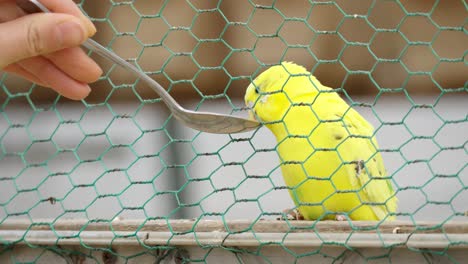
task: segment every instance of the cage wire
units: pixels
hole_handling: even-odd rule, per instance
[[[303,65],[323,83],[329,86],[373,124],[387,172],[400,202],[396,217],[410,224],[397,226],[385,219],[365,224],[349,221],[340,223],[312,221],[274,220],[286,216],[282,209],[295,208],[282,178],[276,140],[265,127],[250,133],[223,135],[201,133],[181,126],[170,114],[157,96],[121,69],[91,54],[104,69],[104,75],[94,86],[89,98],[80,102],[71,102],[47,90],[7,74],[1,75],[2,99],[0,125],[0,188],[1,262],[44,263],[56,258],[71,262],[163,262],[171,259],[175,263],[220,261],[220,254],[228,254],[227,262],[244,263],[255,261],[270,263],[302,261],[310,258],[329,262],[350,260],[349,254],[357,255],[361,262],[396,262],[406,260],[400,255],[402,246],[429,263],[438,257],[447,262],[461,263],[463,258],[449,250],[468,245],[466,236],[451,236],[461,229],[451,222],[466,223],[468,207],[467,132],[467,105],[468,4],[463,1],[137,1],[82,0],[77,2],[98,27],[96,40],[135,64],[164,85],[183,105],[193,109],[242,114],[245,109],[242,97],[248,84],[262,71],[283,61],[293,61]],[[445,242],[437,249],[421,244],[410,244],[411,237],[430,231],[441,234]],[[354,239],[374,234],[370,250],[358,250]],[[179,246],[188,238],[199,250],[195,254]],[[287,258],[279,260],[271,246],[278,246]],[[410,234],[402,240],[388,239],[387,234]],[[151,230],[162,231],[160,238],[141,234]],[[236,243],[236,238],[250,239],[253,244]],[[99,237],[88,235],[91,231],[103,231]],[[203,231],[210,230],[211,240],[204,237]],[[133,240],[123,247],[119,241]]]

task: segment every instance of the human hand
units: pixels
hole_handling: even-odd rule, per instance
[[[90,20],[84,16],[72,0],[40,0],[41,3],[54,13],[42,13],[27,15],[16,5],[15,0],[0,0],[0,69],[20,76],[42,86],[51,88],[67,98],[78,100],[85,98],[91,92],[88,84],[96,81],[102,73],[100,67],[78,46],[95,34],[96,29]]]

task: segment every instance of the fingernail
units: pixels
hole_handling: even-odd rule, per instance
[[[91,89],[89,85],[85,85],[84,84],[83,89],[80,90],[79,93],[77,93],[75,98],[73,99],[80,100],[84,99],[91,93]]]
[[[70,20],[62,23],[57,26],[59,33],[59,38],[58,38],[61,42],[61,47],[66,47],[75,46],[80,44],[86,40],[86,34],[84,29],[82,25],[76,21]]]
[[[91,87],[88,85],[86,85],[86,89],[84,89],[84,91],[86,94],[87,97],[89,95],[91,91]]]
[[[96,27],[95,26],[87,17],[83,15],[82,17],[82,21],[85,23],[88,33],[87,35],[88,37],[92,37],[97,31]]]

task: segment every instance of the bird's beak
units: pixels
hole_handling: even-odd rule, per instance
[[[252,120],[256,120],[253,108],[254,103],[252,101],[248,100],[246,103],[247,106],[249,110],[249,118]]]
[[[249,110],[249,119],[254,120],[258,122],[262,122],[262,121],[258,115],[256,113],[254,109],[254,104],[251,100],[247,101],[247,106]]]
[[[254,120],[256,120],[255,115],[252,109],[251,111],[250,109],[249,114],[249,119]]]

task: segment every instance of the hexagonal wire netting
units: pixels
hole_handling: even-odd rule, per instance
[[[77,2],[98,27],[98,34],[93,38],[133,63],[160,83],[187,108],[237,114],[245,110],[242,97],[248,84],[263,70],[282,61],[294,61],[305,66],[325,85],[332,87],[373,125],[389,177],[400,201],[396,219],[409,221],[432,220],[437,228],[452,220],[466,220],[468,194],[467,143],[468,7],[465,1],[253,1],[135,1],[83,0]],[[91,96],[80,102],[71,102],[50,91],[7,74],[1,75],[0,158],[0,224],[18,220],[26,223],[23,235],[13,241],[0,237],[9,260],[39,262],[50,253],[68,257],[76,252],[58,247],[60,241],[79,237],[89,224],[100,223],[109,226],[117,219],[144,219],[129,234],[123,235],[116,231],[111,232],[111,240],[136,236],[143,225],[154,220],[193,219],[193,226],[182,232],[169,227],[168,244],[163,246],[148,245],[138,240],[144,248],[131,254],[115,253],[111,244],[102,246],[77,243],[90,250],[79,255],[92,258],[94,251],[111,252],[107,257],[128,261],[145,255],[158,256],[174,247],[169,242],[179,235],[195,234],[195,224],[208,219],[224,222],[236,219],[247,219],[252,223],[240,231],[227,231],[227,236],[242,233],[256,234],[252,226],[263,220],[284,217],[283,209],[294,207],[282,178],[276,140],[265,127],[249,133],[226,135],[201,133],[181,126],[170,114],[158,97],[141,82],[120,68],[90,53],[104,69],[104,76],[94,84]],[[45,246],[29,244],[27,232],[43,225],[50,227],[56,236],[56,244]],[[260,251],[251,251],[231,246],[210,246],[203,243],[204,253],[190,261],[207,261],[213,248],[220,247],[231,252],[254,255],[272,262]],[[333,254],[320,247],[298,253],[283,245],[293,261],[311,254],[338,261],[344,253]],[[53,228],[55,223],[72,219],[85,219],[80,230],[72,234],[64,234]],[[40,249],[32,259],[25,259],[9,246],[24,243]],[[367,260],[392,257],[392,249],[398,245],[381,241],[382,252],[362,256]],[[327,241],[345,249],[353,249],[345,241]],[[257,238],[260,247],[272,244]],[[285,231],[284,238],[295,229],[291,227]],[[468,241],[451,241],[449,245],[460,244]],[[303,229],[314,230],[316,222]],[[372,230],[376,231],[383,220],[377,222]],[[350,224],[352,232],[359,228]]]

